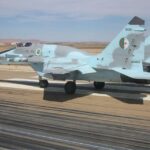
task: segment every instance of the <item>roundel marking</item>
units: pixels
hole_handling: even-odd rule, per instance
[[[127,49],[129,46],[129,40],[126,38],[121,38],[119,42],[120,47],[123,49]]]
[[[42,52],[43,51],[39,48],[38,50],[37,48],[35,52],[36,56],[40,56]]]

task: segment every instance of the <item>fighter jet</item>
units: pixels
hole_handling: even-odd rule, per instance
[[[144,51],[142,51],[138,53],[137,52],[135,56],[141,55],[143,69],[143,73],[141,74],[147,74],[147,76],[143,77],[145,76],[141,77],[147,79],[147,82],[150,83],[149,81],[150,77],[149,79],[150,75],[150,36],[148,36],[145,38]]]
[[[144,69],[146,72],[150,72],[150,36],[146,37],[145,41],[145,45],[144,56],[143,65]]]
[[[76,90],[76,81],[79,80],[94,81],[94,86],[96,89],[100,89],[104,88],[106,82],[138,82],[143,80],[137,76],[143,71],[142,60],[143,56],[139,55],[139,56],[134,57],[135,53],[139,52],[144,51],[144,45],[145,37],[144,32],[145,34],[144,20],[138,17],[134,17],[123,29],[109,45],[100,53],[94,56],[75,48],[66,46],[59,45],[45,44],[34,44],[29,42],[25,43],[18,43],[14,49],[7,50],[0,53],[0,64],[29,64],[37,73],[39,77],[39,83],[40,87],[44,88],[48,87],[48,79],[50,78],[56,80],[63,80],[67,81],[64,87],[66,94],[74,94]]]

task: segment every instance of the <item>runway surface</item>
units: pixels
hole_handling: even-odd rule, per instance
[[[29,72],[1,71],[0,76],[0,149],[13,149],[17,150],[28,149],[41,149],[46,150],[53,149],[70,150],[74,149],[77,150],[81,149],[98,150],[150,150],[150,89],[148,85],[113,84],[107,83],[105,89],[100,91],[94,90],[92,83],[82,82],[78,82],[78,89],[76,94],[71,96],[65,95],[63,87],[65,82],[49,81],[49,87],[46,89],[39,88],[37,78],[35,73]]]

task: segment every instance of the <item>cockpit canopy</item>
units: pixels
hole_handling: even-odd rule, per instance
[[[30,42],[22,43],[21,41],[20,43],[16,43],[16,46],[19,47],[28,47],[32,46],[32,43]]]

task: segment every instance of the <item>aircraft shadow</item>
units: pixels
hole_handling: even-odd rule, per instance
[[[43,96],[43,100],[51,101],[62,102],[68,101],[70,100],[74,100],[72,99],[83,97],[88,95],[86,94],[81,94],[83,95],[79,94],[69,95],[65,94],[64,89],[64,84],[62,83],[50,83],[48,87],[49,88],[44,88]],[[12,80],[14,81],[10,80],[0,80],[0,82],[9,83],[23,85],[25,85],[33,87],[39,87],[39,86],[38,82],[34,81],[18,81]],[[59,88],[63,89],[63,92],[53,91],[49,90],[52,88]]]
[[[61,102],[70,101],[74,99],[79,98],[86,96],[88,95],[85,94],[81,94],[83,95],[79,94],[69,95],[65,94],[65,92],[53,92],[49,91],[46,89],[44,89],[43,99],[49,101]]]
[[[77,85],[77,89],[80,90],[80,93],[77,92],[76,94],[72,95],[66,95],[64,91],[64,83],[50,83],[48,88],[45,88],[43,94],[43,99],[49,101],[63,102],[86,96],[93,93],[102,94],[106,94],[122,102],[130,104],[144,104],[143,98],[147,96],[145,95],[148,94],[150,94],[150,91],[147,91],[146,94],[143,94],[144,92],[143,91],[139,92],[135,90],[134,92],[133,89],[131,93],[130,89],[131,89],[133,85],[128,84],[122,85],[124,86],[128,86],[128,90],[124,90],[121,88],[121,84],[116,84],[118,83],[112,84],[106,84],[106,87],[102,90],[95,90],[91,84],[85,84],[87,85],[79,84]],[[30,81],[14,81],[4,80],[0,80],[0,82],[4,82],[11,83],[19,84],[37,87],[39,87],[38,82]],[[134,94],[136,95],[136,99],[135,97],[129,97],[123,98],[123,95],[127,94],[125,93]],[[62,90],[60,91],[53,91],[49,90],[52,88],[58,88]],[[141,85],[139,86],[145,88],[149,89],[149,87],[144,85]],[[114,94],[118,93],[117,94],[119,93],[119,97]],[[116,87],[119,87],[119,89],[117,88],[116,90]],[[138,85],[135,86],[138,87]],[[63,93],[62,91],[63,88]],[[100,99],[102,98],[101,96]]]

